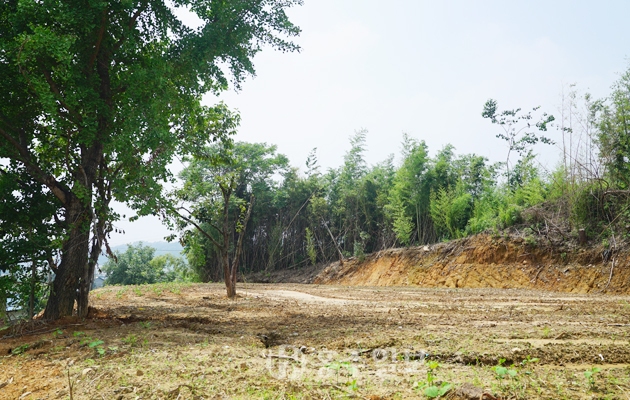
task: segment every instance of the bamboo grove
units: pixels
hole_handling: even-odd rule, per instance
[[[323,171],[318,164],[316,149],[312,150],[302,169],[291,167],[286,156],[278,154],[275,146],[262,143],[215,144],[207,148],[204,156],[193,159],[181,174],[182,188],[174,194],[187,214],[186,220],[177,218],[175,223],[188,260],[203,282],[222,280],[221,256],[216,244],[221,234],[232,235],[228,250],[233,256],[240,244],[238,259],[240,273],[304,268],[309,265],[334,262],[394,247],[422,245],[488,231],[497,231],[515,226],[526,226],[530,231],[543,223],[561,225],[569,235],[577,236],[577,230],[586,229],[590,237],[608,246],[627,235],[623,227],[628,221],[628,139],[626,119],[630,110],[630,76],[627,72],[615,85],[610,98],[596,101],[571,86],[557,119],[535,108],[528,112],[519,109],[499,111],[497,101],[489,100],[484,107],[482,116],[488,119],[489,136],[505,141],[505,162],[490,163],[485,157],[473,154],[458,154],[451,144],[431,152],[425,142],[405,133],[396,162],[393,155],[374,165],[368,165],[365,158],[367,146],[365,129],[355,132],[340,166]],[[535,152],[539,145],[554,145],[562,153],[558,165],[552,170],[541,168]],[[542,206],[556,210],[557,221],[537,221],[525,210]],[[228,180],[233,192],[227,202],[219,189]],[[217,161],[221,154],[228,154],[231,161]],[[230,232],[218,227],[223,219]]]

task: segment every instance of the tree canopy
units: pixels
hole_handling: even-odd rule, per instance
[[[50,320],[71,314],[76,300],[80,317],[86,315],[88,292],[96,261],[118,216],[109,208],[113,199],[126,202],[140,214],[154,213],[160,200],[161,183],[172,178],[167,167],[175,155],[189,152],[204,143],[223,138],[233,130],[236,116],[224,106],[202,107],[200,97],[207,92],[217,93],[227,88],[229,80],[237,88],[246,76],[254,74],[253,58],[265,45],[285,52],[299,49],[290,39],[301,31],[287,19],[285,8],[301,4],[301,0],[177,0],[170,2],[159,0],[122,1],[30,0],[7,0],[0,5],[0,158],[10,160],[0,166],[3,175],[27,174],[19,191],[35,193],[57,208],[51,213],[42,213],[34,206],[29,207],[30,218],[55,224],[61,231],[58,243],[62,261],[54,267],[55,278],[44,316]],[[171,7],[187,7],[201,19],[202,25],[196,29],[188,28],[176,15]],[[13,245],[2,238],[4,247]]]
[[[161,282],[180,281],[192,280],[191,272],[185,262],[180,258],[167,253],[159,256],[155,256],[155,248],[144,245],[141,243],[129,245],[124,252],[115,251],[115,257],[108,259],[102,269],[106,276],[105,285],[132,285],[149,284]]]

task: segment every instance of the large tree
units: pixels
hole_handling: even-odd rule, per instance
[[[274,175],[287,172],[288,160],[283,154],[276,154],[276,147],[260,143],[248,143],[240,142],[228,147],[222,143],[209,146],[199,153],[180,174],[184,185],[173,194],[179,205],[169,209],[182,233],[182,239],[189,253],[203,253],[192,258],[197,260],[197,268],[203,276],[212,276],[210,269],[218,267],[222,273],[226,287],[228,297],[235,297],[237,273],[243,248],[243,241],[247,231],[247,225],[252,213],[254,202],[267,203],[272,201],[269,195],[277,191]],[[256,230],[257,239],[270,247],[276,244],[267,237],[273,232]]]
[[[233,124],[233,116],[222,106],[207,108],[199,106],[202,93],[225,90],[230,75],[235,86],[254,71],[252,60],[265,44],[285,52],[298,49],[287,37],[298,35],[299,29],[288,20],[284,10],[302,0],[173,0],[121,0],[107,1],[85,0],[7,0],[0,5],[0,158],[12,161],[0,163],[0,168],[10,174],[16,168],[25,169],[32,179],[31,188],[56,201],[59,217],[55,222],[63,231],[62,256],[43,317],[53,319],[72,314],[76,299],[79,317],[87,314],[88,291],[97,257],[116,217],[109,206],[112,199],[126,202],[141,214],[154,212],[163,182],[171,177],[167,167],[175,154],[183,153],[227,132]],[[200,28],[190,29],[178,18],[171,7],[189,8],[202,22]]]

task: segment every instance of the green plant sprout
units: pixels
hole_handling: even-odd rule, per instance
[[[439,362],[435,361],[431,361],[427,363],[427,378],[425,382],[417,383],[417,389],[422,390],[423,394],[428,398],[439,398],[443,396],[449,392],[452,388],[452,384],[445,382],[441,382],[438,387],[436,380],[436,373],[440,366]]]
[[[356,371],[356,368],[348,361],[338,362],[340,361],[333,361],[324,367],[329,368],[335,371],[336,379],[338,384],[339,377],[339,373],[342,368],[348,370],[346,371],[350,374],[348,375],[354,375]],[[355,383],[356,385],[356,381],[355,379]]]
[[[592,367],[591,369],[584,371],[584,375],[588,382],[591,389],[593,389],[595,385],[595,377],[600,371],[601,373],[601,369],[597,367]]]

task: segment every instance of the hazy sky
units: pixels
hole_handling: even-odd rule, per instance
[[[399,154],[402,132],[426,141],[432,154],[450,142],[458,153],[477,153],[495,161],[505,160],[506,146],[495,137],[498,127],[481,117],[482,106],[489,97],[498,100],[500,108],[530,108],[537,106],[556,116],[561,105],[561,92],[574,82],[582,92],[590,92],[597,98],[606,96],[615,80],[628,66],[630,26],[627,22],[630,6],[629,1],[569,1],[393,0],[388,2],[367,0],[305,0],[304,6],[289,10],[290,19],[302,28],[302,35],[295,41],[303,48],[300,53],[281,53],[266,49],[255,58],[257,77],[246,80],[239,93],[230,90],[219,98],[208,96],[203,100],[209,105],[221,100],[241,112],[242,122],[237,140],[277,144],[279,152],[287,155],[294,166],[302,167],[309,152],[317,146],[320,165],[325,169],[339,166],[349,146],[349,137],[358,129],[367,128],[367,160],[370,165],[383,160],[390,154]],[[147,242],[160,240],[168,233],[156,219],[143,218],[134,223],[120,222],[116,225],[127,233],[112,236],[112,245],[140,240]],[[557,149],[542,149],[542,163],[553,169],[557,161]],[[560,133],[553,131],[548,134],[557,139]]]

